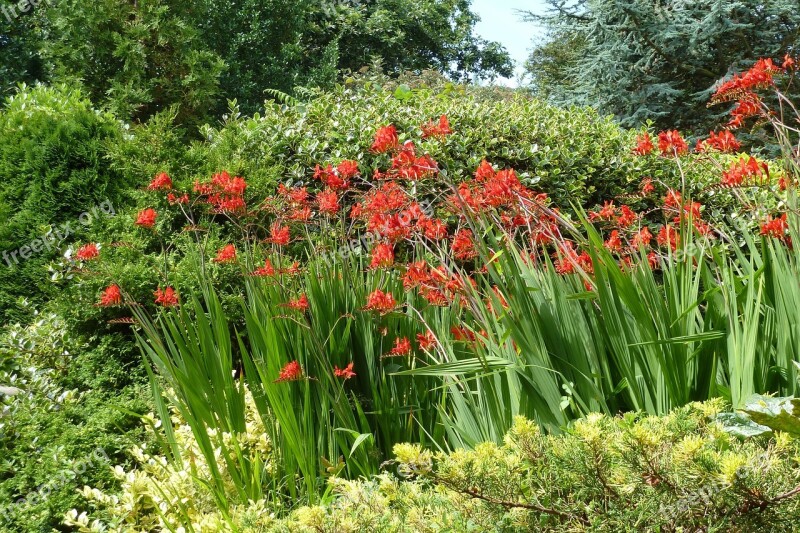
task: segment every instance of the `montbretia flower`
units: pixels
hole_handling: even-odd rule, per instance
[[[613,230],[610,234],[609,238],[604,242],[604,246],[610,251],[615,252],[619,252],[622,247],[622,242],[618,230]]]
[[[321,213],[331,215],[336,214],[340,208],[339,199],[337,193],[331,189],[327,189],[317,194],[316,199],[318,208]]]
[[[302,367],[298,361],[291,361],[285,365],[279,373],[278,378],[274,381],[277,383],[282,382],[297,381],[303,378],[303,371]]]
[[[250,273],[251,276],[262,277],[271,277],[276,275],[276,270],[269,259],[265,259],[265,265],[257,269]]]
[[[341,369],[334,365],[334,376],[341,379],[346,380],[356,376],[356,374],[353,370],[354,363],[352,362],[348,364],[348,365]]]
[[[337,172],[339,177],[344,180],[348,180],[358,175],[359,175],[359,171],[358,162],[354,160],[343,160],[336,166]]]
[[[177,294],[173,287],[168,286],[164,289],[159,288],[154,292],[155,300],[155,304],[165,307],[170,307],[177,306],[179,303],[178,295]]]
[[[170,205],[184,204],[188,204],[190,199],[188,194],[184,194],[180,196],[176,196],[176,195],[172,193],[167,193],[167,199]]]
[[[452,133],[448,119],[445,115],[441,115],[438,121],[439,123],[431,121],[421,126],[423,138],[434,137],[443,138]]]
[[[237,252],[235,246],[232,244],[228,244],[222,248],[217,252],[216,257],[211,261],[218,263],[227,263],[235,261],[237,256]]]
[[[410,340],[406,337],[401,338],[397,338],[393,347],[386,355],[387,356],[392,357],[408,355],[411,352],[412,348]]]
[[[724,172],[720,183],[725,186],[732,187],[756,184],[753,178],[758,178],[759,182],[769,178],[769,169],[767,163],[761,162],[749,155],[746,160],[743,156],[738,162],[732,163],[728,170]]]
[[[632,242],[633,246],[638,247],[645,247],[649,246],[653,236],[649,230],[646,226],[643,227],[633,235]]]
[[[283,305],[289,308],[294,310],[305,311],[309,308],[309,301],[306,295],[307,294],[303,294],[297,298],[290,301]]]
[[[696,151],[705,151],[710,148],[722,152],[727,152],[731,153],[739,150],[741,146],[740,142],[735,137],[729,130],[723,130],[718,133],[710,131],[708,140],[698,140]]]
[[[148,185],[148,190],[168,190],[172,189],[173,185],[172,181],[170,177],[167,173],[163,172],[155,177]]]
[[[94,243],[89,243],[80,247],[76,253],[75,258],[80,261],[87,261],[95,259],[99,257],[99,250],[98,246]]]
[[[685,140],[677,130],[670,130],[666,131],[663,131],[658,134],[659,149],[662,155],[681,155],[688,152],[688,146]]]
[[[643,196],[647,196],[653,192],[654,192],[655,188],[652,184],[652,179],[648,178],[644,178],[640,185],[640,191]]]
[[[648,132],[645,132],[637,136],[636,141],[636,147],[632,150],[634,154],[643,156],[648,155],[653,151],[654,145],[650,136]]]
[[[624,228],[629,226],[633,224],[638,218],[636,212],[626,205],[622,205],[620,208],[620,214],[616,220],[619,225]]]
[[[425,334],[417,333],[416,337],[417,342],[421,350],[429,350],[436,345],[437,340],[434,334],[431,330],[427,330]]]
[[[365,308],[366,310],[377,311],[383,314],[392,311],[397,305],[391,293],[389,292],[384,292],[379,289],[377,289],[369,294]]]
[[[671,225],[668,224],[661,227],[657,236],[657,241],[660,246],[669,246],[673,251],[677,250],[679,239],[678,231]]]
[[[760,234],[762,235],[769,236],[781,239],[784,238],[788,229],[787,215],[785,213],[777,218],[768,217],[766,221],[761,226]]]
[[[494,177],[496,172],[493,167],[488,161],[483,159],[476,170],[474,175],[477,181],[482,182],[490,179]]]
[[[423,260],[408,264],[407,269],[403,277],[403,287],[407,290],[426,284],[430,281],[430,276],[428,272],[428,264]]]
[[[373,143],[370,150],[377,153],[384,153],[394,149],[398,146],[399,142],[397,131],[394,125],[389,125],[384,127],[379,128],[376,132]]]
[[[464,261],[468,261],[477,257],[478,253],[475,248],[475,244],[473,238],[472,230],[462,228],[458,230],[454,236],[451,248],[453,254],[455,258]]]
[[[151,208],[147,208],[139,212],[136,219],[135,224],[136,225],[147,228],[152,228],[156,222],[157,214],[155,210]]]
[[[99,306],[106,307],[120,305],[122,304],[122,295],[120,287],[116,284],[112,284],[104,289],[103,293],[101,294]]]
[[[272,224],[270,237],[265,241],[280,246],[284,246],[290,243],[290,234],[288,226],[283,226],[278,223]]]
[[[394,252],[392,244],[380,243],[375,246],[372,252],[372,256],[370,266],[371,269],[384,268],[390,267],[394,262]]]

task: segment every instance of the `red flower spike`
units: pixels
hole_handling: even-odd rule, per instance
[[[429,350],[435,346],[437,341],[436,337],[431,330],[427,330],[425,334],[417,334],[416,339],[420,349],[425,350]]]
[[[96,244],[92,243],[88,243],[79,248],[76,253],[75,258],[80,261],[87,261],[95,259],[99,257],[99,250]]]
[[[159,190],[171,190],[173,186],[172,180],[167,173],[163,172],[155,177],[150,183],[147,188],[152,191]]]
[[[422,138],[437,137],[443,139],[452,132],[450,128],[450,125],[446,115],[441,115],[437,124],[432,121],[422,125],[421,127],[422,131]]]
[[[120,305],[122,304],[122,295],[120,287],[116,284],[112,284],[104,289],[103,293],[101,294],[99,306],[106,307]]]
[[[374,247],[372,254],[371,263],[369,267],[370,269],[385,268],[392,266],[394,262],[394,252],[391,244],[383,243],[379,243]]]
[[[159,287],[154,293],[155,299],[155,303],[164,307],[170,307],[177,306],[179,303],[178,295],[177,294],[173,287],[166,287],[163,291]]]
[[[388,352],[387,356],[393,356],[391,357],[408,355],[411,352],[412,348],[410,340],[406,337],[395,339],[395,343],[393,348]]]
[[[227,263],[235,261],[237,256],[236,247],[232,244],[228,244],[218,251],[216,257],[211,261],[218,263]]]
[[[383,314],[390,312],[396,307],[396,303],[391,293],[382,291],[378,289],[369,294],[367,299],[367,303],[364,310],[377,311]]]
[[[293,381],[297,381],[303,378],[303,371],[302,367],[298,361],[291,361],[285,365],[279,373],[278,377],[275,381],[276,383]]]
[[[309,302],[307,296],[304,294],[295,299],[291,300],[287,303],[282,305],[294,310],[305,311],[309,308]]]
[[[136,219],[135,224],[136,225],[147,228],[152,228],[156,222],[157,214],[155,210],[151,208],[147,208],[139,212]]]
[[[464,261],[468,261],[477,257],[478,253],[475,249],[475,245],[473,239],[473,235],[471,230],[462,228],[457,231],[453,239],[451,249],[455,258]]]
[[[786,236],[786,232],[788,229],[787,215],[785,213],[781,216],[776,218],[768,217],[766,221],[761,226],[760,234],[777,238],[782,239]]]
[[[648,132],[644,132],[644,133],[637,136],[636,141],[636,147],[632,150],[634,154],[643,156],[648,155],[653,151],[654,145],[650,136]]]
[[[275,276],[277,272],[272,264],[269,259],[265,259],[265,265],[253,271],[250,275],[258,277],[270,277]]]
[[[658,133],[659,149],[662,155],[681,155],[688,152],[688,145],[681,135],[677,130],[669,130]]]
[[[371,150],[376,153],[384,153],[393,150],[398,146],[399,142],[397,131],[394,125],[387,125],[389,126],[382,127],[378,129],[375,135]]]
[[[271,228],[271,235],[266,241],[270,243],[274,244],[278,246],[284,246],[290,243],[290,234],[288,226],[283,226],[278,223],[274,223]]]
[[[340,369],[336,366],[334,366],[334,376],[341,379],[346,380],[356,376],[356,374],[353,370],[354,363],[352,362],[342,369]]]
[[[320,213],[331,215],[336,214],[340,208],[339,199],[337,193],[331,189],[327,189],[317,194],[316,200]]]

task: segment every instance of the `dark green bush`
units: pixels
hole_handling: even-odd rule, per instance
[[[127,184],[121,175],[109,169],[105,156],[108,143],[119,143],[122,139],[122,129],[112,116],[96,111],[80,92],[64,86],[52,87],[24,87],[7,99],[0,111],[0,220],[0,250],[3,254],[0,266],[0,321],[20,316],[14,306],[16,298],[22,295],[36,299],[53,292],[48,285],[47,263],[58,256],[64,245],[82,234],[88,225],[103,215],[98,209],[103,204],[110,213]]]

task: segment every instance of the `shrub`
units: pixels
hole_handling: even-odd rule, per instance
[[[208,473],[201,459],[190,474],[171,465],[164,457],[152,457],[138,449],[133,453],[141,467],[134,471],[115,470],[123,483],[120,495],[87,488],[82,492],[99,510],[86,514],[71,510],[66,522],[87,533],[107,526],[112,531],[194,524],[195,529],[227,527],[249,531],[439,531],[502,530],[506,531],[623,530],[635,525],[642,530],[673,530],[678,527],[711,531],[742,530],[791,530],[797,527],[800,508],[797,486],[800,472],[793,459],[800,450],[798,442],[783,435],[740,441],[724,432],[711,418],[722,409],[721,401],[689,405],[662,417],[629,414],[619,417],[593,415],[575,422],[560,436],[544,436],[533,423],[520,417],[501,444],[485,443],[472,450],[432,453],[413,443],[395,446],[396,460],[389,472],[356,482],[330,477],[331,496],[319,506],[295,509],[276,507],[262,500],[235,509],[228,518],[217,512],[208,492]],[[176,433],[181,450],[190,456],[193,445],[190,432],[177,420]],[[249,438],[258,440],[258,427],[248,428]]]
[[[121,128],[112,116],[96,111],[80,92],[66,87],[22,86],[18,92],[6,100],[0,113],[0,217],[4,222],[0,230],[0,249],[4,252],[0,272],[0,319],[20,318],[14,307],[16,298],[22,295],[36,299],[53,292],[48,285],[47,263],[57,256],[68,239],[81,235],[91,218],[78,216],[87,211],[97,220],[97,208],[106,201],[112,207],[126,185],[121,176],[109,169],[105,156],[107,144],[121,141]]]

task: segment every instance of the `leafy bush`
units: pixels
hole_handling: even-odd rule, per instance
[[[632,526],[645,530],[699,529],[708,531],[757,530],[789,531],[798,526],[800,472],[794,458],[800,449],[797,441],[784,435],[740,441],[726,433],[712,418],[724,405],[719,401],[686,406],[660,418],[631,414],[613,418],[596,414],[574,422],[562,436],[544,436],[532,422],[519,417],[501,444],[485,443],[472,450],[432,453],[413,443],[395,446],[396,460],[388,472],[356,482],[333,477],[328,481],[333,494],[319,506],[293,509],[258,500],[236,508],[226,517],[216,510],[208,491],[209,473],[201,459],[192,470],[176,468],[163,457],[153,457],[139,449],[133,451],[140,468],[129,472],[117,468],[123,491],[119,495],[87,487],[83,493],[98,510],[87,514],[72,510],[66,520],[80,531],[146,529],[192,525],[198,531],[223,528],[246,531],[433,531],[448,530],[563,531],[568,529],[623,530]],[[175,435],[184,455],[198,454],[188,428],[176,420]],[[255,419],[246,437],[257,441],[261,434]]]
[[[22,296],[38,299],[44,294],[54,294],[48,284],[47,263],[59,255],[60,250],[70,239],[82,234],[85,228],[112,211],[126,183],[118,174],[110,170],[105,157],[107,144],[121,141],[121,128],[112,116],[96,111],[80,92],[66,87],[24,87],[6,100],[0,113],[0,217],[4,222],[0,229],[0,249],[3,253],[0,269],[0,319],[7,320],[20,314],[14,309],[16,298]],[[100,205],[105,206],[105,214],[99,211]]]
[[[11,369],[0,369],[0,492],[0,529],[11,531],[43,531],[58,527],[64,512],[79,502],[78,488],[89,483],[112,489],[115,481],[110,472],[110,465],[125,460],[124,451],[143,438],[138,420],[127,413],[147,410],[146,389],[140,385],[108,392],[88,390],[81,376],[81,357],[70,353],[74,346],[70,339],[64,322],[54,315],[33,313],[37,320],[28,327],[10,327],[0,338],[0,356],[11,361]],[[105,380],[110,378],[104,373],[114,366],[107,363],[93,367]]]

